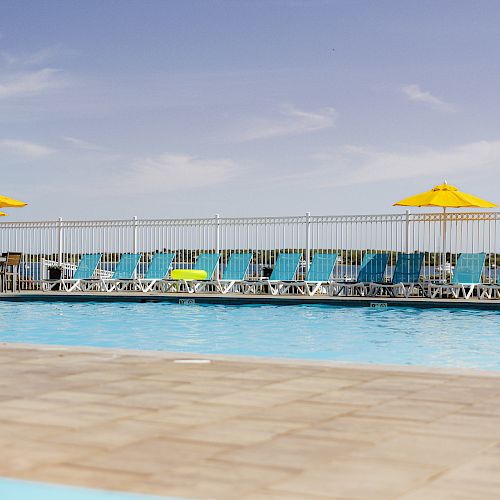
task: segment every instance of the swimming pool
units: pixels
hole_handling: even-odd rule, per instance
[[[500,311],[458,309],[423,309],[402,307],[382,309],[343,307],[333,307],[322,305],[184,305],[172,303],[24,302],[0,302],[0,341],[77,346],[88,346],[213,354],[247,355],[280,358],[293,358],[386,364],[457,367],[500,370]]]
[[[122,492],[107,491],[75,487],[70,487],[34,482],[17,480],[4,478],[0,478],[0,498],[3,500],[103,500],[165,500],[176,500],[172,497],[164,497],[124,493]]]

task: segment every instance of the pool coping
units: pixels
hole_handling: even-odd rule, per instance
[[[472,368],[437,367],[422,365],[410,365],[363,363],[345,361],[315,360],[300,358],[286,358],[217,354],[209,354],[179,351],[158,351],[118,348],[83,346],[69,346],[58,344],[40,344],[9,342],[0,342],[0,350],[7,349],[71,352],[95,354],[109,354],[112,358],[124,356],[138,356],[164,359],[170,361],[197,359],[234,363],[247,363],[268,365],[335,368],[370,371],[384,371],[398,373],[431,374],[457,376],[471,376],[495,378],[500,377],[500,370],[483,370]]]
[[[352,307],[402,307],[425,308],[450,308],[492,310],[500,310],[500,300],[456,299],[405,298],[381,297],[352,297],[310,296],[277,296],[265,294],[250,295],[240,294],[199,293],[192,294],[184,293],[117,292],[69,292],[63,293],[56,291],[24,291],[15,293],[0,293],[0,301],[12,301],[16,302],[29,301],[93,302],[127,302],[144,303],[149,302],[186,303],[241,305],[298,305],[307,304]]]

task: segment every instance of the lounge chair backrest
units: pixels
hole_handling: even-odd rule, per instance
[[[459,255],[453,274],[452,281],[453,284],[479,284],[481,281],[481,277],[486,257],[486,253],[463,253]]]
[[[79,263],[73,275],[73,279],[77,280],[84,279],[92,279],[101,258],[103,254],[99,253],[95,253],[93,254],[83,254]]]
[[[198,256],[193,269],[198,270],[202,270],[206,271],[208,280],[212,279],[214,273],[218,262],[220,257],[220,253],[203,253]]]
[[[270,277],[270,281],[293,281],[299,265],[301,257],[301,253],[280,253],[278,257]]]
[[[424,254],[420,252],[421,253],[416,253],[408,254],[399,252],[392,280],[393,284],[406,283],[413,284],[419,282],[421,270],[424,259]]]
[[[379,283],[383,282],[385,271],[387,264],[389,255],[386,253],[367,253],[364,257],[358,274],[357,281],[361,283]]]
[[[332,254],[328,253],[322,254],[316,253],[313,258],[306,277],[305,281],[314,282],[327,282],[331,279],[336,262],[337,258],[337,254],[335,253]]]
[[[166,277],[171,266],[172,262],[175,257],[175,253],[158,253],[154,254],[146,272],[143,277],[146,279],[160,280]]]
[[[120,260],[117,265],[113,274],[112,279],[132,279],[135,271],[140,260],[141,256],[140,254],[122,254]]]
[[[222,276],[222,280],[234,281],[232,280],[240,281],[244,280],[250,264],[252,257],[252,253],[232,253],[226,267],[225,268]]]

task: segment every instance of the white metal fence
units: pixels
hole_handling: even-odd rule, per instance
[[[364,254],[368,252],[391,252],[391,258],[387,273],[389,277],[398,252],[425,252],[424,277],[448,273],[461,252],[485,252],[487,256],[484,278],[487,282],[497,280],[497,261],[500,253],[499,212],[429,213],[412,213],[408,211],[402,214],[337,216],[313,216],[234,218],[215,217],[192,219],[80,221],[0,222],[0,251],[22,252],[23,256],[21,270],[21,286],[24,290],[37,288],[41,279],[47,278],[47,269],[52,265],[61,265],[66,275],[71,275],[83,253],[102,252],[103,256],[99,271],[103,275],[110,275],[121,254],[131,252],[144,254],[138,273],[144,272],[151,257],[156,252],[175,251],[174,268],[191,266],[201,252],[221,252],[221,264],[217,272],[221,273],[232,252],[252,251],[254,256],[249,272],[251,277],[261,276],[264,268],[273,266],[279,252],[301,252],[303,257],[300,273],[305,274],[314,252],[337,252],[339,257],[335,272],[335,279],[355,277]]]

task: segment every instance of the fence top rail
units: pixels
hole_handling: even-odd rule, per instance
[[[61,227],[68,228],[91,228],[165,226],[210,226],[216,223],[222,225],[244,225],[305,223],[330,223],[401,222],[407,219],[412,222],[437,222],[445,220],[449,222],[460,221],[491,221],[500,220],[500,212],[479,212],[475,211],[459,212],[449,212],[445,214],[441,212],[416,213],[376,214],[350,215],[312,215],[257,217],[223,217],[164,219],[136,219],[84,220],[56,220],[34,221],[0,221],[0,229],[44,229]]]

